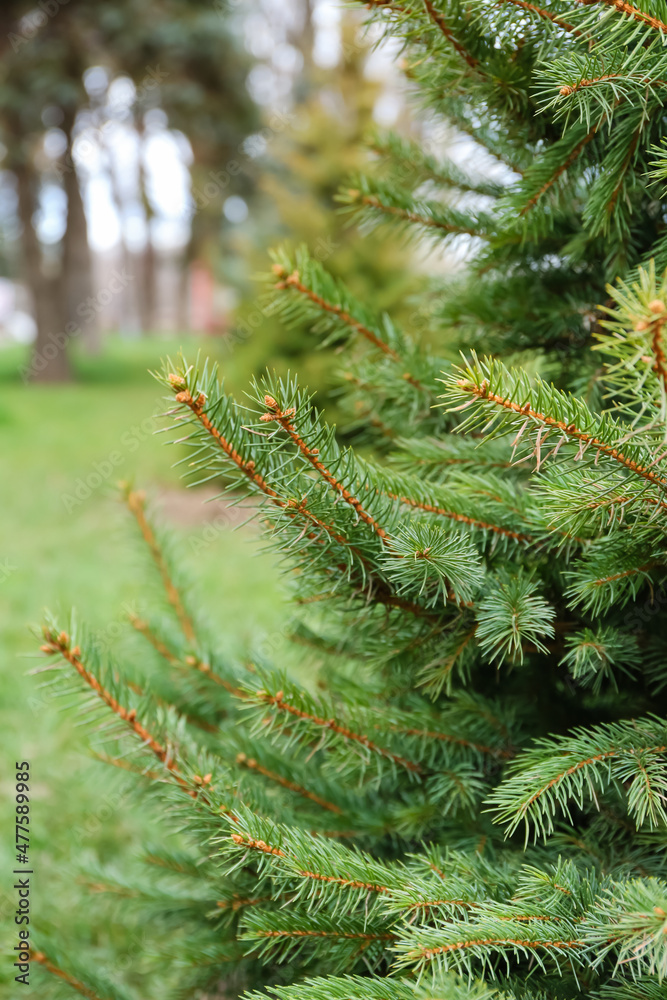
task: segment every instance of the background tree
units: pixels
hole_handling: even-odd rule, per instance
[[[237,664],[220,649],[180,558],[152,525],[140,494],[125,494],[165,589],[165,611],[133,622],[156,653],[155,673],[141,670],[143,655],[101,664],[77,624],[46,623],[43,640],[56,690],[76,683],[118,731],[109,762],[137,771],[188,837],[186,851],[151,854],[165,875],[136,888],[164,923],[189,928],[178,961],[181,994],[204,988],[222,995],[254,986],[286,1000],[500,997],[504,999],[664,998],[667,969],[665,630],[657,613],[664,600],[667,409],[664,345],[667,300],[662,223],[664,12],[624,4],[552,2],[547,5],[403,1],[374,4],[374,13],[403,44],[406,68],[428,107],[474,138],[467,170],[389,135],[376,171],[356,177],[344,193],[352,217],[369,226],[388,221],[443,247],[462,237],[473,255],[467,278],[440,292],[440,359],[390,319],[355,298],[305,253],[275,255],[273,274],[275,312],[336,341],[364,346],[353,389],[370,407],[366,438],[379,444],[372,459],[342,447],[311,399],[292,379],[266,375],[242,404],[227,395],[209,366],[168,361],[161,376],[180,443],[187,424],[188,470],[198,482],[223,475],[252,498],[303,616],[290,630],[310,654],[305,684],[264,655]],[[46,940],[34,960],[100,998],[114,992],[77,969]],[[484,151],[513,171],[492,184],[471,159]],[[489,353],[456,361],[454,353],[462,334]]]
[[[169,0],[148,6],[131,0],[103,6],[83,0],[72,0],[52,14],[19,0],[3,7],[5,32],[0,97],[0,128],[6,152],[5,166],[16,178],[21,235],[21,273],[31,291],[37,328],[31,377],[57,381],[71,374],[65,345],[81,332],[92,347],[99,343],[95,310],[85,306],[94,292],[90,253],[82,191],[82,170],[75,153],[75,139],[87,124],[100,143],[118,111],[110,106],[104,90],[93,96],[93,105],[84,85],[84,72],[95,65],[106,68],[108,84],[119,76],[128,76],[137,86],[135,116],[141,138],[145,135],[144,114],[162,108],[172,129],[180,129],[188,137],[194,154],[193,185],[216,164],[227,163],[257,122],[256,110],[244,86],[248,63],[241,54],[229,21],[221,8]],[[59,244],[43,248],[35,222],[47,180],[64,190],[67,220]],[[136,284],[148,292],[139,303],[140,316],[146,324],[155,319],[152,303],[154,245],[151,230],[151,200],[146,190],[146,174],[140,169],[137,185],[147,216],[142,280]],[[220,184],[216,195],[207,199],[206,212],[195,212],[192,222],[191,251],[196,254],[206,232],[220,230],[222,196],[228,193]],[[60,149],[45,157],[43,144],[47,129],[58,129],[63,141]],[[241,173],[228,178],[229,189],[248,189]],[[224,117],[212,114],[212,105],[226,107]]]
[[[243,298],[236,312],[232,338],[237,344],[236,357],[239,368],[258,374],[268,366],[284,374],[290,367],[297,367],[302,381],[315,389],[331,389],[341,366],[335,347],[327,348],[313,340],[309,322],[286,324],[273,317],[270,302],[258,297],[257,273],[266,270],[266,247],[288,239],[291,247],[307,244],[313,256],[358,297],[369,297],[379,308],[390,309],[397,320],[418,320],[415,294],[425,279],[418,277],[413,255],[400,236],[392,238],[388,233],[360,233],[337,208],[340,186],[354,170],[362,169],[368,159],[362,143],[374,129],[373,110],[387,86],[367,77],[366,69],[371,50],[356,11],[346,11],[341,27],[341,60],[334,68],[318,68],[310,58],[295,88],[298,99],[266,143],[266,152],[252,161],[251,169],[256,182],[250,226],[239,227],[230,236],[232,253],[221,256],[228,280],[243,290]],[[313,47],[311,19],[306,19],[307,28],[299,36],[299,49],[308,52]]]

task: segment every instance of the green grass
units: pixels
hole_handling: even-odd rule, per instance
[[[33,785],[31,858],[36,870],[32,911],[43,924],[55,923],[65,911],[77,925],[76,900],[84,890],[72,882],[69,875],[90,854],[116,862],[139,849],[141,838],[153,829],[132,798],[115,803],[116,776],[87,756],[86,730],[75,725],[74,713],[65,713],[41,694],[39,677],[28,677],[38,644],[30,628],[39,624],[45,608],[67,612],[74,605],[80,617],[96,629],[113,630],[123,619],[123,605],[142,599],[143,579],[128,519],[117,499],[115,483],[129,478],[150,492],[179,489],[179,472],[171,466],[180,453],[152,432],[163,424],[154,417],[164,406],[159,388],[146,371],[158,366],[160,357],[178,351],[179,343],[152,341],[129,343],[112,339],[102,358],[76,358],[77,381],[66,385],[23,385],[14,373],[22,358],[18,349],[0,350],[0,428],[4,475],[0,477],[0,627],[3,654],[0,675],[0,742],[4,761],[2,797],[11,802],[14,761],[30,759]],[[258,622],[266,633],[278,628],[284,612],[271,557],[263,553],[253,528],[222,529],[194,556],[191,538],[202,538],[203,523],[175,529],[207,604],[229,645],[241,648],[256,634]],[[123,943],[123,925],[112,922],[101,927],[77,926],[92,947],[101,947],[116,934]],[[5,873],[13,867],[8,809],[2,822],[0,856]],[[14,892],[0,896],[0,916],[13,921]],[[241,381],[228,358],[224,363],[233,383]],[[215,342],[201,345],[210,354]]]

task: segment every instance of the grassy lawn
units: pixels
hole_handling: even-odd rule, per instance
[[[174,529],[182,541],[185,562],[190,562],[226,642],[239,648],[255,634],[258,622],[266,633],[276,628],[285,614],[270,556],[263,553],[253,528],[217,530],[195,557],[191,539],[201,538],[209,508],[199,508],[194,490],[185,500],[179,497],[179,472],[170,466],[180,454],[153,433],[162,423],[153,417],[163,406],[160,389],[146,371],[159,365],[160,357],[178,351],[179,343],[113,341],[100,359],[77,359],[77,382],[61,386],[23,385],[14,373],[22,357],[15,349],[0,350],[0,426],[4,475],[0,477],[0,631],[3,655],[0,676],[0,740],[4,759],[2,794],[11,807],[14,761],[30,760],[33,786],[31,855],[35,871],[32,902],[34,915],[45,924],[60,922],[65,911],[76,926],[76,900],[84,890],[72,881],[71,872],[93,852],[111,861],[139,849],[141,837],[153,828],[133,799],[117,802],[115,773],[86,756],[86,730],[78,727],[73,713],[64,713],[40,694],[40,677],[27,677],[38,644],[30,628],[39,624],[45,608],[66,612],[74,605],[81,619],[98,629],[114,629],[123,619],[123,605],[141,599],[142,575],[127,517],[114,492],[117,481],[125,478],[168,499],[165,512],[180,511]],[[13,829],[6,824],[9,810],[4,810],[0,849],[4,873],[13,868]],[[93,946],[104,947],[104,935],[123,935],[122,926],[98,928],[82,925],[70,932],[84,935]],[[0,916],[12,922],[16,894],[2,890]],[[242,382],[229,359],[224,362],[232,384]],[[209,340],[202,349],[214,354]]]

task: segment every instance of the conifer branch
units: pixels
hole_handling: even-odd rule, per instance
[[[562,953],[574,950],[579,950],[585,947],[586,943],[583,939],[561,940],[537,940],[529,938],[511,937],[486,937],[466,939],[432,947],[422,946],[406,953],[405,960],[420,963],[427,963],[440,956],[469,949],[488,948],[501,949],[505,947],[525,951],[543,950],[550,952]]]
[[[283,499],[258,471],[253,460],[246,461],[233,445],[222,435],[205,412],[206,396],[200,392],[195,399],[187,388],[184,376],[171,372],[167,377],[167,382],[176,393],[176,401],[188,408],[207,433],[215,440],[225,454],[233,463],[268,499],[271,504],[279,509],[289,518],[305,521],[304,535],[315,542],[322,541],[318,533],[323,533],[331,540],[346,548],[349,553],[354,556],[363,573],[360,592],[388,607],[400,609],[416,616],[436,620],[428,609],[393,592],[385,580],[379,577],[367,555],[332,524],[324,520],[308,508],[305,495],[299,502],[294,499]],[[313,460],[322,465],[314,452],[296,434],[301,452],[304,446],[309,460]],[[380,538],[388,537],[387,533],[378,524],[375,530]],[[349,567],[339,564],[336,568],[345,572]],[[346,489],[333,477],[337,488]],[[317,530],[308,532],[308,526]],[[322,466],[330,476],[329,470]]]
[[[531,12],[543,19],[548,20],[567,31],[579,36],[582,34],[575,26],[553,14],[549,11],[537,6],[524,0],[500,0],[501,3],[510,3],[520,8]]]
[[[154,781],[158,781],[162,780],[162,776],[155,771],[148,771],[132,764],[124,758],[119,758],[103,753],[97,751],[93,751],[93,757],[101,762],[109,765],[138,775],[142,777],[146,777]]]
[[[661,314],[650,324],[651,334],[651,345],[654,358],[653,370],[659,378],[662,384],[663,391],[667,393],[667,356],[663,344],[665,326],[667,323],[667,316]],[[658,300],[652,303],[655,310],[661,307],[660,311],[664,313],[664,303]]]
[[[633,160],[641,136],[646,125],[646,121],[642,117],[638,126],[635,130],[620,169],[618,179],[611,194],[606,206],[606,212],[607,216],[611,216],[626,178],[627,173]]]
[[[343,815],[343,810],[339,807],[306,788],[270,770],[262,765],[255,759],[242,752],[237,755],[237,763],[268,778],[268,779],[297,794],[314,802],[323,808],[338,815]]]
[[[559,94],[564,97],[570,96],[583,89],[594,87],[617,80],[626,81],[630,81],[640,86],[644,85],[649,86],[667,86],[667,80],[657,79],[653,77],[632,77],[625,73],[611,73],[592,78],[582,78],[572,85],[563,85],[559,90]],[[636,144],[636,139],[630,148],[630,154],[634,152]],[[641,127],[638,133],[641,134]]]
[[[205,412],[206,396],[201,392],[195,400],[188,389],[184,378],[176,373],[168,374],[168,380],[174,390],[176,401],[188,407],[202,426],[218,444],[223,451],[233,463],[260,491],[273,500],[277,500],[278,494],[264,479],[256,469],[254,460],[244,460],[231,443],[224,438]]]
[[[228,909],[234,912],[249,906],[256,906],[271,902],[274,897],[268,896],[263,897],[249,898],[242,898],[236,897],[230,900],[221,900],[216,902],[216,907],[223,910]]]
[[[576,161],[584,149],[595,137],[607,119],[607,114],[603,113],[600,118],[586,133],[570,152],[566,158],[556,168],[551,175],[521,209],[520,216],[524,216],[539,202],[542,197]]]
[[[346,740],[359,744],[371,752],[389,760],[410,772],[420,774],[423,770],[421,766],[413,761],[408,760],[377,744],[364,734],[355,732],[349,728],[339,723],[333,718],[324,718],[303,710],[285,700],[285,694],[279,690],[274,696],[266,691],[257,691],[256,696],[259,701],[270,705],[278,711],[286,713],[294,717],[331,731]]]
[[[408,222],[429,228],[438,229],[450,234],[458,234],[489,239],[489,234],[468,226],[418,213],[397,205],[392,205],[380,199],[377,195],[363,194],[355,189],[349,189],[346,193],[349,198],[350,202],[370,207],[386,215],[394,216]]]
[[[646,25],[659,32],[667,34],[667,24],[659,19],[635,7],[624,0],[577,0],[575,1],[585,6],[595,5],[602,3],[617,10],[620,13],[628,17]]]
[[[327,300],[303,283],[297,269],[289,273],[283,265],[276,263],[273,267],[273,271],[280,279],[275,285],[275,289],[293,289],[310,300],[319,308],[334,315],[342,322],[371,343],[393,361],[400,363],[401,359],[397,352],[391,347],[366,325],[357,320],[348,312],[340,306]]]
[[[462,394],[472,400],[489,403],[549,429],[554,429],[561,433],[564,438],[579,442],[584,447],[591,447],[593,451],[602,454],[623,466],[630,472],[663,489],[667,488],[667,479],[653,471],[650,466],[635,459],[610,442],[605,441],[595,434],[589,433],[576,424],[535,409],[529,402],[519,403],[509,395],[503,395],[493,391],[488,378],[482,375],[478,380],[465,377],[452,380]],[[474,375],[473,370],[469,369],[465,374],[469,376]],[[564,394],[560,393],[558,399],[564,399]]]
[[[368,943],[384,940],[396,940],[396,935],[392,933],[377,934],[369,932],[358,931],[354,932],[330,929],[315,929],[285,928],[287,929],[261,930],[255,931],[255,936],[259,938],[275,939],[282,938],[327,938],[349,940],[361,940]]]
[[[363,541],[355,545],[332,524],[324,520],[306,506],[306,491],[300,501],[291,498],[286,500],[257,472],[254,462],[248,463],[220,432],[205,412],[206,394],[198,391],[196,399],[187,388],[185,378],[171,372],[165,379],[176,393],[177,402],[188,407],[203,427],[221,446],[226,456],[231,458],[235,466],[247,475],[249,470],[251,481],[289,518],[300,518],[345,548],[356,559],[363,578],[360,583],[368,596],[388,607],[400,608],[420,617],[432,617],[427,608],[405,598],[402,594],[394,592],[373,565],[374,555],[362,551]],[[330,429],[321,423],[319,416],[312,417],[312,408],[308,408],[312,433],[323,439],[330,454],[328,466],[324,465],[317,452],[306,443],[302,435],[297,433],[289,417],[293,415],[280,412],[301,452],[319,473],[328,476],[327,480],[346,501],[352,505],[360,519],[373,526],[376,534],[388,544],[389,534],[352,494],[350,487],[357,474],[358,462],[350,450],[341,454]],[[281,382],[273,390],[283,395],[293,396],[298,407],[309,407],[309,401],[292,385],[283,386]],[[330,472],[334,463],[344,462],[346,484]],[[324,539],[306,528],[303,533],[308,538],[321,543]],[[351,583],[354,578],[353,566],[338,566],[348,573]],[[450,592],[450,598],[460,601],[461,597]]]
[[[108,997],[103,997],[98,993],[70,974],[50,961],[46,954],[42,951],[30,949],[30,962],[34,962],[40,965],[50,974],[63,981],[74,990],[89,1000],[108,1000]]]
[[[299,503],[294,500],[285,500],[280,498],[276,490],[271,487],[256,469],[254,460],[245,461],[235,448],[223,437],[204,411],[205,396],[200,393],[196,401],[187,389],[180,388],[184,381],[182,377],[174,374],[168,377],[174,389],[178,389],[175,399],[189,408],[204,428],[217,442],[228,457],[270,501],[290,518],[302,518],[324,532],[335,541],[351,550],[364,562],[364,558],[350,542],[331,525],[319,518],[305,506],[305,500]],[[315,535],[310,534],[308,537],[315,539]]]
[[[174,609],[186,637],[189,642],[195,643],[195,629],[191,618],[185,608],[180,594],[171,577],[168,566],[160,545],[146,515],[145,493],[133,491],[127,484],[124,488],[124,497],[128,508],[133,515],[161,576],[169,603]]]
[[[476,519],[429,503],[405,496],[400,496],[391,492],[387,492],[387,496],[405,505],[430,513],[436,514],[479,529],[489,531],[516,541],[532,544],[534,540],[530,535],[511,530],[498,525]]]
[[[442,15],[436,8],[432,0],[423,0],[423,2],[429,17],[456,51],[465,61],[471,69],[478,69],[479,65],[479,61],[469,53],[457,39]]]
[[[284,256],[274,263],[272,270],[278,279],[273,288],[279,291],[286,290],[298,293],[306,303],[310,303],[333,323],[337,323],[368,341],[391,361],[404,368],[406,363],[397,347],[405,346],[400,335],[389,326],[386,316],[383,321],[366,313],[349,295],[344,288],[337,285],[318,263],[310,258],[303,249],[298,251],[294,262]],[[402,378],[420,392],[431,391],[422,381],[409,371],[404,370]],[[387,337],[389,332],[395,346],[388,342]],[[274,308],[279,308],[276,302]]]
[[[102,685],[98,679],[84,664],[81,659],[81,649],[77,646],[72,646],[70,638],[64,630],[59,633],[45,626],[44,631],[45,642],[40,649],[48,655],[59,655],[69,663],[88,686],[117,717],[127,724],[129,728],[165,767],[178,785],[192,798],[209,804],[205,796],[201,794],[199,789],[193,789],[191,784],[182,774],[175,760],[168,751],[143,725],[138,718],[135,709],[128,710]],[[203,786],[208,782],[200,778],[199,784]]]
[[[657,718],[600,725],[590,730],[579,730],[569,737],[539,741],[533,749],[524,752],[510,766],[510,774],[492,794],[490,800],[497,821],[505,824],[509,836],[523,823],[528,837],[531,828],[545,836],[553,830],[554,816],[559,808],[569,816],[569,802],[573,800],[582,809],[586,798],[591,798],[597,807],[597,790],[602,791],[614,781],[622,780],[628,785],[628,807],[640,826],[646,819],[652,825],[667,820],[667,812],[662,800],[654,792],[651,781],[663,796],[667,785],[664,756],[667,746],[665,727]]]
[[[146,621],[135,614],[130,614],[129,619],[132,625],[153,647],[169,665],[183,669],[194,669],[224,688],[230,693],[238,697],[244,697],[245,692],[222,676],[214,671],[210,665],[195,655],[188,655],[182,660],[165,644]]]
[[[391,730],[396,732],[444,742],[472,749],[482,754],[509,759],[515,756],[515,751],[499,747],[492,747],[459,737],[452,734],[425,729],[404,727],[392,724]]]
[[[280,424],[296,445],[299,450],[322,478],[353,508],[360,519],[371,527],[380,538],[385,542],[389,540],[389,535],[365,509],[359,500],[346,489],[326,467],[320,459],[318,450],[311,449],[297,431],[292,418],[297,414],[293,407],[283,412],[275,399],[267,393],[264,397],[264,402],[270,411],[260,417],[263,422],[269,422],[274,420]]]
[[[636,575],[644,575],[651,569],[656,566],[661,564],[661,560],[652,560],[641,566],[634,567],[592,580],[590,586],[600,587],[606,584],[627,578]]]
[[[166,645],[152,629],[148,623],[132,612],[128,617],[133,628],[143,636],[163,659],[171,666],[180,667],[184,665],[177,655],[172,651]]]
[[[293,850],[284,849],[261,838],[250,834],[232,833],[230,839],[237,847],[263,855],[266,859],[277,858],[270,869],[272,878],[276,879],[281,871],[291,880],[294,876],[316,884],[314,890],[318,895],[325,889],[335,891],[340,889],[354,893],[373,893],[379,896],[390,896],[392,889],[376,879],[355,877],[354,872],[358,875],[363,871],[365,862],[374,862],[377,872],[391,874],[390,869],[357,851],[344,847],[325,845],[318,871],[314,867],[304,868],[300,857],[304,852],[304,846],[312,847],[314,834],[307,835],[307,843],[297,843]],[[276,828],[274,832],[279,837],[281,832]]]

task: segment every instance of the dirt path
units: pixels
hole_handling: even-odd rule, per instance
[[[253,501],[247,500],[233,508],[228,506],[234,499],[233,495],[229,494],[220,499],[212,499],[220,494],[220,489],[213,484],[191,489],[184,488],[161,487],[150,492],[165,522],[181,527],[193,527],[215,522],[217,525],[222,517],[231,529],[248,519]],[[252,524],[247,527],[252,531]]]

